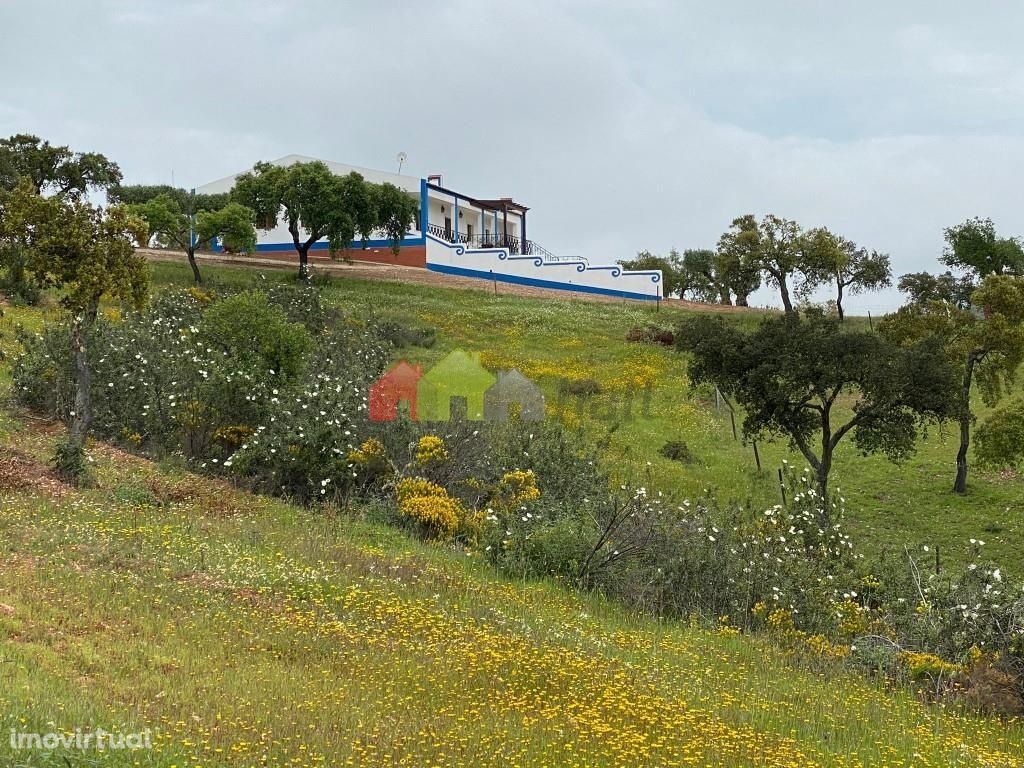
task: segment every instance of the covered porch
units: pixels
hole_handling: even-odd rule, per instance
[[[422,214],[426,220],[422,231],[447,242],[464,244],[472,248],[501,248],[516,254],[532,254],[535,247],[526,237],[526,215],[529,208],[511,198],[483,199],[473,198],[446,188],[437,183],[427,182],[425,186],[426,200]]]

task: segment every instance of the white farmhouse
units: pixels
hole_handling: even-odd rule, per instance
[[[635,271],[624,270],[620,265],[595,265],[580,257],[558,257],[527,238],[527,206],[507,197],[492,199],[472,197],[445,187],[440,176],[421,178],[321,160],[336,174],[358,173],[372,183],[390,183],[416,197],[420,204],[420,215],[415,228],[406,234],[396,255],[390,241],[381,235],[364,243],[356,241],[347,255],[354,260],[418,267],[445,274],[633,299],[661,299],[662,276],[659,270]],[[274,229],[260,232],[256,249],[261,255],[287,257],[293,253],[293,241],[285,223],[279,222]],[[197,188],[196,193],[211,194],[230,192],[238,175],[232,175]],[[311,261],[329,258],[326,241],[314,244],[310,251]],[[289,155],[272,162],[280,166],[316,160],[305,156]]]

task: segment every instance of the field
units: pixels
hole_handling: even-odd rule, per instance
[[[670,327],[686,313],[662,308],[661,312],[637,303],[600,303],[568,298],[556,301],[494,295],[489,291],[446,290],[425,286],[373,281],[336,280],[325,289],[329,301],[343,308],[439,330],[437,343],[431,350],[409,348],[408,360],[429,365],[455,348],[482,352],[484,363],[492,368],[516,366],[545,389],[549,410],[557,410],[566,422],[584,429],[590,440],[605,440],[607,464],[621,480],[692,498],[706,491],[758,507],[779,502],[777,470],[785,460],[802,469],[807,463],[783,441],[758,445],[763,471],[757,472],[752,447],[734,439],[727,408],[716,411],[711,393],[690,392],[684,360],[670,348],[625,342],[628,329],[650,323]],[[914,457],[898,466],[879,456],[862,457],[848,441],[838,449],[832,484],[847,499],[847,529],[863,548],[938,546],[942,558],[965,558],[972,538],[984,541],[986,554],[1012,572],[1024,572],[1024,477],[973,471],[969,492],[964,498],[951,493],[957,440],[954,426],[924,434]],[[560,378],[596,378],[606,392],[589,401],[557,396]],[[657,452],[669,440],[685,440],[697,460],[691,465],[669,460]],[[180,264],[154,264],[156,282],[186,284],[190,276]],[[235,268],[207,268],[219,281],[251,281],[251,272]],[[729,314],[729,321],[754,325],[760,314]],[[631,416],[623,419],[624,400],[633,392]],[[848,321],[866,327],[867,318],[852,318]],[[644,406],[644,388],[650,387],[649,405]],[[266,279],[282,279],[280,273],[270,272]]]
[[[12,446],[0,474],[8,489],[0,502],[0,572],[0,729],[27,732],[70,731],[87,723],[127,732],[153,729],[154,750],[105,754],[101,764],[156,766],[279,765],[813,765],[1024,766],[1024,726],[980,719],[924,704],[871,680],[803,663],[758,640],[636,618],[597,599],[575,596],[553,583],[509,583],[473,558],[414,541],[388,529],[290,507],[99,446],[94,453],[99,486],[83,493],[51,480],[37,462],[49,451],[53,432],[9,422],[3,440]],[[0,762],[6,765],[91,765],[77,753],[16,752],[0,739]]]
[[[748,636],[638,617],[595,596],[574,594],[554,582],[522,582],[505,579],[474,555],[425,543],[354,516],[337,516],[251,495],[168,462],[156,464],[97,443],[92,451],[97,487],[77,491],[54,480],[44,464],[58,433],[54,426],[5,407],[0,414],[0,733],[67,731],[90,724],[124,732],[153,729],[153,751],[96,754],[16,751],[0,737],[0,763],[25,766],[430,765],[763,765],[1024,766],[1024,726],[919,703],[909,692]],[[515,365],[544,386],[553,410],[560,377],[596,379],[604,387],[595,411],[564,408],[559,416],[590,440],[605,440],[605,460],[620,478],[686,496],[709,490],[757,505],[774,503],[779,490],[772,476],[782,460],[796,461],[783,445],[761,445],[764,473],[756,473],[750,448],[733,440],[727,414],[688,389],[683,361],[670,349],[624,342],[628,328],[652,322],[670,326],[679,314],[631,305],[529,299],[379,282],[336,280],[324,289],[331,304],[439,330],[434,348],[409,348],[409,359],[429,364],[455,348],[480,351],[490,366]],[[966,499],[948,494],[953,443],[933,432],[903,469],[846,452],[836,472],[847,498],[849,527],[866,546],[938,544],[951,558],[979,534],[994,558],[1020,571],[1022,480],[977,475]],[[38,327],[44,318],[39,311],[7,308],[0,343],[10,353],[15,323]],[[639,394],[627,420],[607,416],[614,396],[651,385],[646,413]],[[685,439],[699,460],[691,465],[667,461],[657,451],[669,439]],[[154,268],[156,286],[187,282],[187,268],[161,263]],[[218,282],[250,283],[251,271],[206,267]],[[2,364],[0,386],[9,385],[9,366]]]

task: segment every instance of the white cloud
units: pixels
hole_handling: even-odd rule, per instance
[[[891,253],[897,272],[935,268],[943,227],[975,214],[991,215],[1005,232],[1024,232],[1016,201],[1017,172],[1024,159],[1024,61],[1014,33],[1024,19],[1023,10],[913,2],[826,6],[810,0],[756,2],[541,2],[482,4],[467,0],[377,3],[277,2],[58,4],[15,0],[0,5],[0,25],[5,31],[0,88],[0,134],[27,131],[113,156],[133,182],[170,181],[194,185],[238,171],[255,161],[294,152],[387,169],[404,149],[411,173],[445,172],[448,183],[480,196],[514,195],[532,207],[529,233],[554,251],[620,259],[638,250],[711,246],[735,215],[773,211],[811,225],[828,225],[868,246]]]

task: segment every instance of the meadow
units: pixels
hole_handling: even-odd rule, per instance
[[[713,393],[690,391],[684,359],[671,348],[625,341],[629,329],[650,324],[671,328],[687,311],[634,303],[600,303],[571,298],[552,300],[495,295],[490,290],[468,291],[379,281],[336,279],[324,288],[325,301],[359,314],[393,320],[410,327],[437,328],[437,343],[427,350],[412,346],[400,356],[428,366],[455,348],[482,353],[483,363],[492,369],[515,366],[544,388],[550,412],[572,426],[582,426],[592,441],[601,441],[607,466],[618,479],[691,499],[707,492],[757,508],[780,502],[777,470],[786,462],[803,469],[807,462],[783,440],[757,445],[763,469],[758,473],[752,446],[742,441],[741,414],[737,415],[738,440],[734,439],[729,411],[723,404],[716,410]],[[862,549],[938,547],[941,558],[966,559],[973,549],[970,539],[985,541],[986,555],[1016,574],[1024,571],[1024,478],[1011,473],[984,472],[973,467],[968,495],[951,494],[958,435],[954,425],[931,428],[921,436],[916,454],[899,466],[879,455],[862,457],[849,440],[838,449],[832,484],[846,500],[847,516],[844,525]],[[562,378],[598,380],[604,392],[585,401],[558,395]],[[183,264],[153,263],[156,284],[189,285],[190,276]],[[228,284],[250,284],[253,272],[240,268],[207,266],[212,279]],[[695,459],[691,464],[667,459],[658,452],[669,440],[684,440]],[[730,313],[726,320],[753,327],[761,313]],[[867,328],[868,318],[850,317],[849,324]],[[288,279],[279,272],[265,272],[266,280]],[[630,416],[623,418],[624,403],[632,394]],[[984,405],[975,403],[976,413],[985,414]]]
[[[504,580],[476,557],[428,544],[356,518],[305,510],[97,444],[93,451],[96,488],[74,490],[51,479],[41,463],[52,449],[55,430],[8,417],[1,437],[8,447],[2,471],[0,593],[0,732],[69,732],[88,725],[130,732],[152,729],[153,750],[95,753],[16,751],[0,738],[0,762],[14,766],[116,765],[166,767],[249,765],[531,765],[1024,766],[1024,726],[920,703],[907,692],[782,651],[766,640],[633,616],[597,597],[576,595],[554,583]]]
[[[154,750],[97,754],[16,750],[0,737],[0,763],[23,766],[415,765],[1024,766],[1024,722],[976,716],[951,705],[925,704],[905,688],[731,627],[657,620],[550,580],[515,580],[494,570],[477,551],[423,542],[371,520],[361,509],[304,508],[191,473],[179,460],[153,462],[98,442],[91,447],[94,488],[76,489],[59,482],[46,466],[60,428],[6,404],[0,415],[0,733],[65,731],[88,726],[127,732],[152,729]],[[629,329],[651,323],[670,328],[681,312],[637,305],[530,299],[479,292],[336,278],[323,288],[326,301],[354,313],[438,331],[433,347],[406,347],[395,356],[430,365],[454,348],[481,352],[489,367],[517,366],[544,387],[552,413],[596,443],[616,478],[681,496],[712,492],[760,507],[779,498],[774,468],[795,458],[782,443],[759,445],[765,470],[756,472],[751,448],[733,439],[727,410],[716,411],[708,392],[690,392],[681,356],[667,348],[624,341]],[[903,468],[846,452],[836,472],[847,499],[848,526],[862,547],[939,546],[951,558],[978,535],[1005,568],[1020,568],[1020,478],[977,475],[967,498],[950,495],[952,440],[934,432]],[[8,306],[0,323],[0,388],[8,389],[16,324],[37,330],[57,312]],[[288,279],[284,274],[206,266],[213,286]],[[558,398],[562,377],[599,381],[602,393],[583,403]],[[154,288],[189,284],[187,265],[153,264]],[[691,465],[668,460],[657,451],[668,440],[684,440],[697,458]],[[636,393],[629,418],[621,418],[623,396],[650,388],[649,404]],[[755,312],[732,321],[755,323]]]

